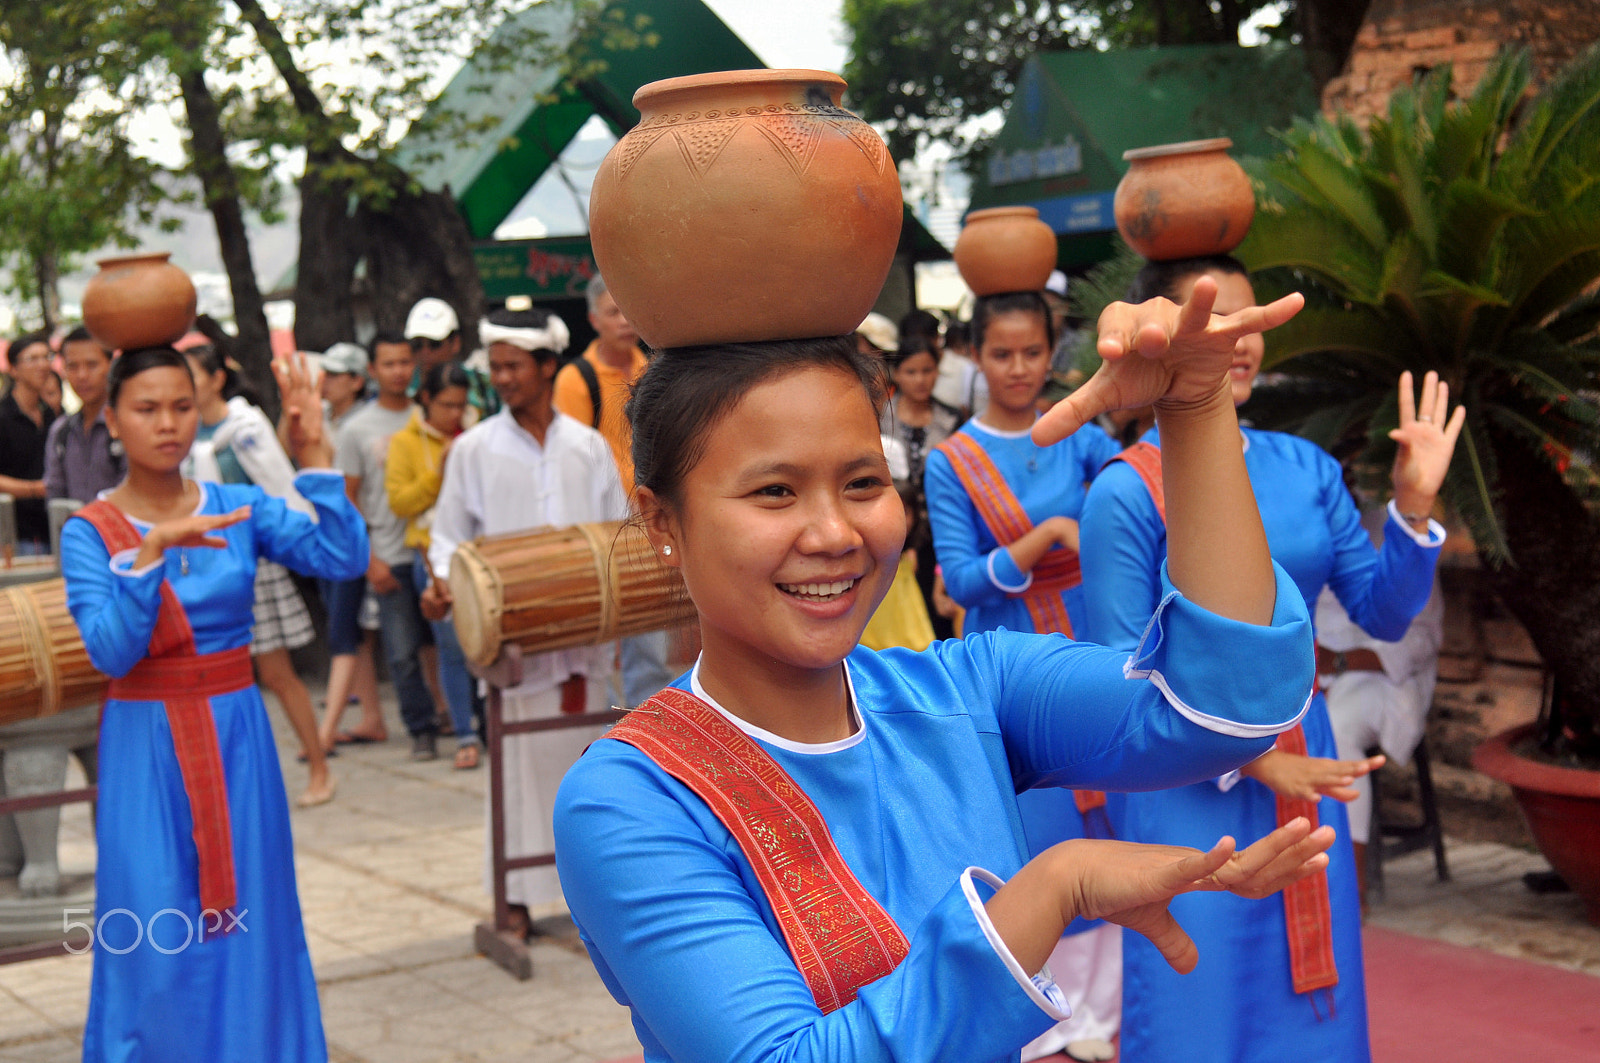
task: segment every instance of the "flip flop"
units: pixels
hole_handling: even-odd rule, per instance
[[[346,745],[353,744],[358,745],[383,743],[388,741],[388,736],[376,737],[353,732],[341,731],[336,734],[335,745]]]

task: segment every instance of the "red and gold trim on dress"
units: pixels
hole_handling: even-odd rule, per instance
[[[704,801],[735,839],[751,865],[774,912],[792,956],[823,1014],[853,1002],[859,989],[891,972],[907,955],[910,944],[887,911],[861,886],[839,853],[818,807],[766,751],[714,708],[687,692],[667,687],[628,715],[605,736],[634,746]]]

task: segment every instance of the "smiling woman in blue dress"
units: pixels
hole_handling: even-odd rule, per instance
[[[366,569],[368,546],[364,522],[345,496],[342,476],[332,471],[314,375],[301,360],[277,365],[293,455],[303,468],[293,484],[317,515],[301,514],[253,485],[198,484],[180,474],[198,425],[195,385],[183,356],[167,347],[124,352],[111,372],[107,424],[124,445],[129,469],[123,482],[69,520],[62,532],[62,563],[70,608],[94,666],[112,677],[101,725],[96,884],[95,954],[84,1048],[85,1063],[216,1063],[322,1063],[328,1056],[296,890],[287,801],[268,717],[252,676],[249,646],[257,559],[267,557],[310,576],[348,580]]]

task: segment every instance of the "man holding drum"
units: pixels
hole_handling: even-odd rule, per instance
[[[428,558],[436,579],[424,594],[424,611],[438,616],[451,604],[447,581],[455,546],[480,536],[627,518],[629,509],[609,445],[599,432],[553,408],[553,382],[560,352],[568,346],[569,332],[561,319],[540,309],[492,312],[481,326],[481,340],[488,353],[491,381],[504,407],[459,437],[452,447],[435,512]],[[597,726],[509,737],[504,748],[504,787],[506,850],[510,857],[551,850],[551,808],[563,773],[602,731]],[[502,709],[506,722],[602,710],[615,646],[610,643],[525,656],[522,683],[503,692]],[[553,867],[514,871],[507,876],[507,896],[512,906],[513,928],[528,932],[528,907],[561,901],[562,894]]]

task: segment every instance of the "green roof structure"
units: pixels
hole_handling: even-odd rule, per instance
[[[654,41],[631,48],[609,48],[590,40],[580,40],[567,7],[554,3],[535,4],[513,15],[458,72],[433,104],[432,113],[452,116],[438,127],[471,128],[476,132],[464,147],[460,136],[442,131],[411,134],[399,145],[396,161],[427,189],[451,191],[478,245],[476,254],[490,300],[520,293],[542,298],[579,293],[594,267],[584,236],[498,244],[492,236],[592,116],[598,115],[619,138],[640,120],[631,98],[641,85],[666,78],[721,70],[762,68],[766,64],[700,0],[611,0],[599,18],[616,20]],[[548,40],[551,53],[578,48],[600,61],[601,71],[572,88],[560,89],[558,69],[507,62],[508,41]],[[913,261],[949,257],[949,252],[907,211],[899,252]],[[425,118],[419,130],[435,129]]]
[[[1270,155],[1277,150],[1273,132],[1316,113],[1319,100],[1300,50],[1289,45],[1194,45],[1118,51],[1066,51],[1041,53],[1027,60],[983,173],[975,174],[970,208],[1030,204],[1059,235],[1059,263],[1066,269],[1086,267],[1109,256],[1115,229],[1111,202],[1116,185],[1127,168],[1122,152],[1135,148],[1220,136],[1232,138],[1236,157]]]

